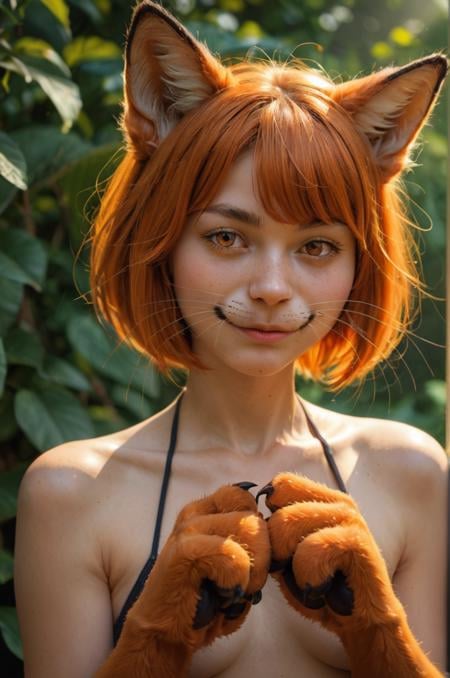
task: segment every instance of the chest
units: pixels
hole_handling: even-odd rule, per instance
[[[190,676],[200,678],[219,676],[226,678],[238,678],[256,666],[262,666],[261,678],[293,675],[289,672],[302,666],[306,675],[325,676],[348,675],[346,657],[337,637],[301,616],[287,604],[276,583],[269,576],[261,603],[253,608],[242,628],[230,637],[216,640],[213,645],[195,654]],[[180,453],[174,460],[161,529],[160,550],[169,535],[178,512],[187,502],[210,493],[222,484],[247,480],[256,483],[261,487],[280,471],[291,471],[306,475],[312,479],[336,488],[336,483],[326,463],[315,449],[308,453],[288,449],[263,459],[235,458],[219,454],[201,453],[195,458]],[[133,481],[134,490],[119,504],[125,508],[116,513],[112,523],[115,529],[110,535],[110,578],[113,615],[116,619],[127,596],[150,552],[156,518],[164,461],[163,457],[135,475],[131,471],[129,482]],[[402,523],[395,514],[396,508],[375,481],[372,474],[361,471],[355,472],[354,459],[350,455],[340,458],[340,470],[349,491],[356,500],[385,558],[389,572],[393,576],[401,554],[400,546],[403,542]],[[268,512],[261,506],[263,513]]]

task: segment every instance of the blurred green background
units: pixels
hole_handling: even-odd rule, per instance
[[[122,0],[0,0],[0,540],[0,648],[2,676],[23,676],[12,582],[16,492],[23,472],[36,455],[66,440],[86,438],[123,428],[151,415],[172,399],[177,391],[172,382],[164,381],[139,357],[99,326],[83,296],[88,292],[87,248],[80,249],[98,200],[97,194],[121,157],[121,140],[117,130],[122,84],[122,50],[133,3]],[[345,0],[334,2],[327,0],[176,0],[162,2],[211,48],[227,59],[244,54],[284,59],[291,54],[324,67],[333,76],[353,77],[392,63],[402,64],[437,50],[447,50],[447,8],[445,0]],[[411,212],[418,225],[417,236],[422,253],[424,277],[434,298],[424,301],[419,319],[398,352],[362,386],[335,395],[327,393],[318,385],[297,380],[303,396],[326,406],[359,415],[396,418],[422,427],[444,443],[445,384],[444,380],[445,308],[442,300],[445,293],[446,99],[444,94],[416,152],[417,169],[405,176],[404,185],[411,198]]]

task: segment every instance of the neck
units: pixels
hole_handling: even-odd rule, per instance
[[[257,377],[244,375],[227,371],[219,375],[216,370],[206,371],[193,370],[188,377],[182,408],[183,423],[190,440],[195,440],[198,447],[231,449],[247,455],[263,453],[275,444],[291,444],[294,438],[307,433],[307,422],[295,391],[293,366],[288,366],[285,371],[271,376]]]

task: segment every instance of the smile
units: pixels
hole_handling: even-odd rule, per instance
[[[307,326],[314,318],[314,314],[311,313],[305,323],[295,330],[281,330],[278,326],[256,327],[242,327],[235,324],[229,320],[219,306],[214,306],[214,312],[218,318],[225,321],[235,329],[245,334],[252,339],[262,343],[275,343],[291,335]]]

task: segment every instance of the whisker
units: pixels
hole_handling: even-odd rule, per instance
[[[334,326],[330,331],[338,336],[342,339],[348,344],[349,344],[358,361],[362,360],[361,359],[359,354],[355,347],[349,339],[344,335]],[[383,371],[382,375],[389,393],[389,399],[390,397],[390,387],[385,375]],[[389,366],[396,378],[398,378],[394,370]],[[375,399],[375,385],[374,383],[373,400]],[[371,341],[365,337],[363,333],[361,333],[361,336],[369,341]],[[362,382],[359,388],[362,389]],[[358,394],[355,395],[358,397]],[[372,341],[372,345],[374,345]]]
[[[410,368],[399,349],[395,347],[392,352],[393,355],[396,355],[398,360],[402,363],[408,374],[411,379],[414,389],[417,390],[417,385],[414,377],[412,372]],[[342,324],[348,327],[354,331],[372,346],[376,349],[376,344],[367,336],[365,332],[356,326],[341,319],[339,320]],[[392,372],[395,377],[395,381],[400,385],[400,381],[397,374],[387,358],[385,363],[389,368]],[[387,387],[389,385],[386,383]]]
[[[445,348],[444,346],[420,336],[408,329],[405,332],[405,339],[419,354],[427,368],[431,376],[434,376],[434,372],[421,348],[419,346],[417,340],[423,341],[423,342],[436,348]],[[374,320],[383,326],[388,326],[388,323],[379,319],[372,315],[357,311],[350,311],[354,315],[358,315],[369,319]],[[357,326],[352,323],[347,323],[348,327],[353,327],[356,332]],[[341,316],[336,322],[345,322]],[[329,310],[333,313],[333,308]]]
[[[168,323],[160,327],[152,336],[156,336],[160,334],[167,329],[175,324],[179,324],[182,319],[181,317],[175,319]],[[191,317],[203,316],[211,314],[209,309],[207,310],[197,311],[191,314]],[[137,325],[137,326],[143,322],[147,318],[142,318]],[[182,328],[183,332],[187,328]],[[200,318],[199,321],[200,323],[202,318]],[[188,328],[192,323],[190,322]]]
[[[163,345],[164,345],[174,338],[180,334],[181,334],[186,330],[183,328],[179,328],[179,330],[170,335],[164,340]],[[213,322],[213,324],[208,327],[202,332],[196,336],[200,337],[202,334],[210,329],[211,326],[214,326],[215,322],[216,323],[224,322],[220,320],[215,318],[212,318]],[[204,320],[202,319],[201,319],[196,322],[192,323],[190,323],[189,328],[190,329],[194,328]]]

